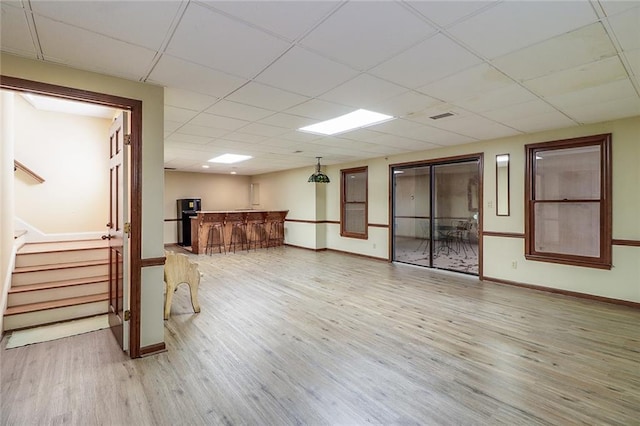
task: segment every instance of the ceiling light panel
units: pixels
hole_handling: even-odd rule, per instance
[[[355,111],[342,116],[312,125],[300,128],[299,130],[312,133],[327,135],[332,135],[346,132],[352,130],[369,126],[394,119],[394,117],[388,115],[361,109]]]
[[[228,164],[232,164],[248,160],[253,157],[247,155],[231,154],[227,153],[211,159],[207,162]]]

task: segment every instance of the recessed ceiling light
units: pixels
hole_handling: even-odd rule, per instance
[[[328,120],[308,126],[303,127],[297,130],[306,132],[327,135],[332,135],[369,126],[390,120],[395,119],[395,117],[383,114],[362,109],[360,109],[350,113]]]
[[[201,167],[206,169],[210,167],[207,165],[201,165],[203,166]]]
[[[239,162],[247,160],[253,157],[246,155],[228,154],[224,154],[217,157],[208,160],[208,162],[230,164]]]
[[[232,171],[231,170],[230,174],[234,175],[238,173],[236,171]]]

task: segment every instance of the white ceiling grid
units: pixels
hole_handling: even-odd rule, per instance
[[[640,115],[640,2],[607,0],[543,1],[245,1],[108,1],[2,0],[0,47],[5,52],[165,86],[165,167],[188,171],[223,173],[231,171],[247,175],[314,165],[316,156],[323,156],[322,164],[333,164],[632,116]],[[361,107],[399,117],[393,121],[331,137],[298,132],[297,128],[347,113]],[[233,165],[206,164],[208,159],[227,152],[254,156],[251,160]],[[435,121],[429,117],[448,112],[455,115]]]

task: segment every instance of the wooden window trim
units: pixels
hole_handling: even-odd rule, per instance
[[[603,269],[611,269],[612,265],[612,174],[611,133],[590,136],[531,144],[525,145],[526,164],[525,179],[525,258],[529,260]],[[551,150],[575,148],[595,145],[600,146],[601,177],[600,200],[534,200],[535,170],[535,157],[537,152]],[[535,204],[546,202],[566,203],[595,202],[600,203],[600,257],[593,257],[555,253],[539,252],[535,250],[535,219],[534,212]]]
[[[341,198],[340,203],[341,207],[340,216],[340,235],[343,237],[361,239],[368,239],[368,166],[364,166],[360,167],[347,169],[341,169]],[[345,183],[346,183],[345,176],[351,173],[365,173],[365,202],[350,202],[349,204],[364,204],[364,233],[358,233],[346,231],[344,228],[345,222],[346,188]]]

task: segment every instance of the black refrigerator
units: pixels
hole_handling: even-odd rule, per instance
[[[197,216],[196,212],[201,210],[201,198],[186,198],[184,199],[177,199],[178,235],[178,244],[182,246],[191,246],[191,217]]]

